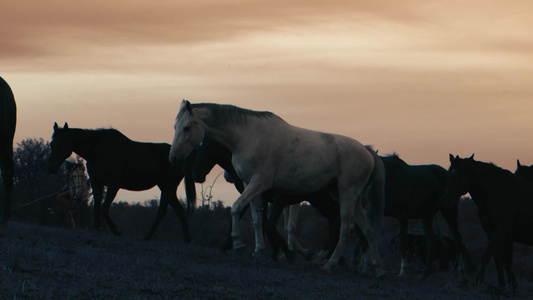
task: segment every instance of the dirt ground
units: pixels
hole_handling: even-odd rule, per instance
[[[269,259],[255,260],[248,255],[224,254],[219,249],[171,240],[142,241],[131,237],[117,237],[107,233],[97,233],[93,231],[78,231],[12,222],[0,231],[0,299],[7,299],[321,299],[494,299],[524,299],[533,296],[533,285],[519,277],[519,288],[514,295],[496,296],[487,284],[479,287],[459,284],[455,271],[437,271],[424,281],[417,280],[419,270],[411,268],[412,273],[401,279],[396,276],[397,269],[392,268],[385,278],[379,280],[358,274],[354,269],[347,266],[338,267],[332,274],[327,274],[314,265],[301,259],[292,264],[282,259],[277,263]]]

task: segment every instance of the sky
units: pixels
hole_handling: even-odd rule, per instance
[[[12,87],[18,106],[18,120],[15,143],[28,138],[51,139],[54,122],[80,128],[114,127],[132,139],[147,142],[172,142],[174,121],[181,101],[225,103],[251,109],[272,111],[294,125],[321,131],[343,134],[372,145],[383,155],[394,151],[409,164],[438,164],[448,169],[448,154],[474,157],[514,171],[517,158],[524,164],[533,164],[533,17],[533,2],[528,0],[504,1],[412,1],[408,0],[292,1],[264,0],[168,1],[58,1],[5,0],[0,3],[0,74]],[[212,189],[213,198],[230,205],[239,194],[220,177]],[[155,188],[145,192],[119,192],[116,200],[137,202],[160,197]],[[222,169],[214,169],[204,187],[210,185]],[[178,196],[185,197],[181,185]]]

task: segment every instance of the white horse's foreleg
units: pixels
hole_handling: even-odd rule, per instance
[[[379,255],[376,236],[373,229],[370,225],[365,212],[362,207],[360,202],[355,205],[355,211],[354,209],[355,216],[355,220],[368,241],[368,245],[367,254],[370,261],[374,268],[376,275],[378,278],[384,275],[386,272],[383,267],[383,263]]]
[[[254,198],[251,202],[252,217],[253,221],[252,221],[255,234],[255,247],[254,256],[261,257],[264,251],[265,247],[263,234],[262,221],[262,215],[261,211],[262,209],[261,196],[259,196]]]
[[[251,181],[245,188],[243,192],[237,199],[233,205],[231,213],[232,217],[232,231],[231,235],[233,240],[233,249],[237,249],[241,248],[245,246],[242,240],[239,223],[239,217],[242,209],[256,197],[260,198],[261,193],[270,187],[267,182],[261,182],[258,177],[252,177]]]

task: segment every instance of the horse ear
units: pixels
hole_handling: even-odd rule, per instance
[[[521,165],[519,159],[517,159],[517,168],[521,167]]]
[[[467,159],[472,160],[474,159],[474,153]]]
[[[54,131],[57,131],[58,127],[58,126],[57,122],[55,122],[53,127]]]
[[[188,111],[192,116],[193,114],[193,110],[192,105],[187,99],[186,101],[186,107]]]
[[[64,124],[63,130],[64,129],[68,129],[68,125],[66,121]]]
[[[449,159],[451,164],[452,163],[453,164],[455,160],[454,156],[451,154],[449,154]]]

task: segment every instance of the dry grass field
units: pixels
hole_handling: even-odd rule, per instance
[[[387,219],[380,251],[386,267],[389,271],[386,277],[379,280],[362,275],[346,265],[338,267],[332,274],[325,273],[316,266],[300,258],[292,265],[281,256],[277,263],[269,259],[256,260],[247,253],[238,255],[232,251],[224,255],[218,248],[225,239],[229,224],[229,210],[221,207],[214,210],[197,210],[191,222],[192,244],[183,243],[178,221],[173,212],[169,213],[152,241],[141,241],[155,214],[154,209],[140,206],[115,205],[111,213],[124,235],[118,237],[106,232],[98,233],[88,229],[75,230],[14,221],[0,231],[0,299],[497,299],[528,299],[533,295],[533,254],[530,248],[516,245],[514,266],[520,285],[514,295],[496,295],[491,288],[496,281],[493,262],[488,269],[485,284],[478,287],[472,285],[473,275],[469,275],[470,282],[465,285],[459,283],[453,267],[446,271],[437,269],[427,280],[421,281],[416,278],[422,270],[422,264],[415,258],[411,261],[406,278],[397,278],[399,255],[391,248],[390,241],[397,231],[395,219]],[[299,223],[300,227],[298,234],[301,243],[313,251],[318,250],[326,233],[326,223],[309,207],[304,207]],[[461,228],[474,261],[478,261],[485,242],[484,235],[476,223],[475,207],[464,203],[461,207]],[[250,252],[253,241],[249,217],[241,223]]]

